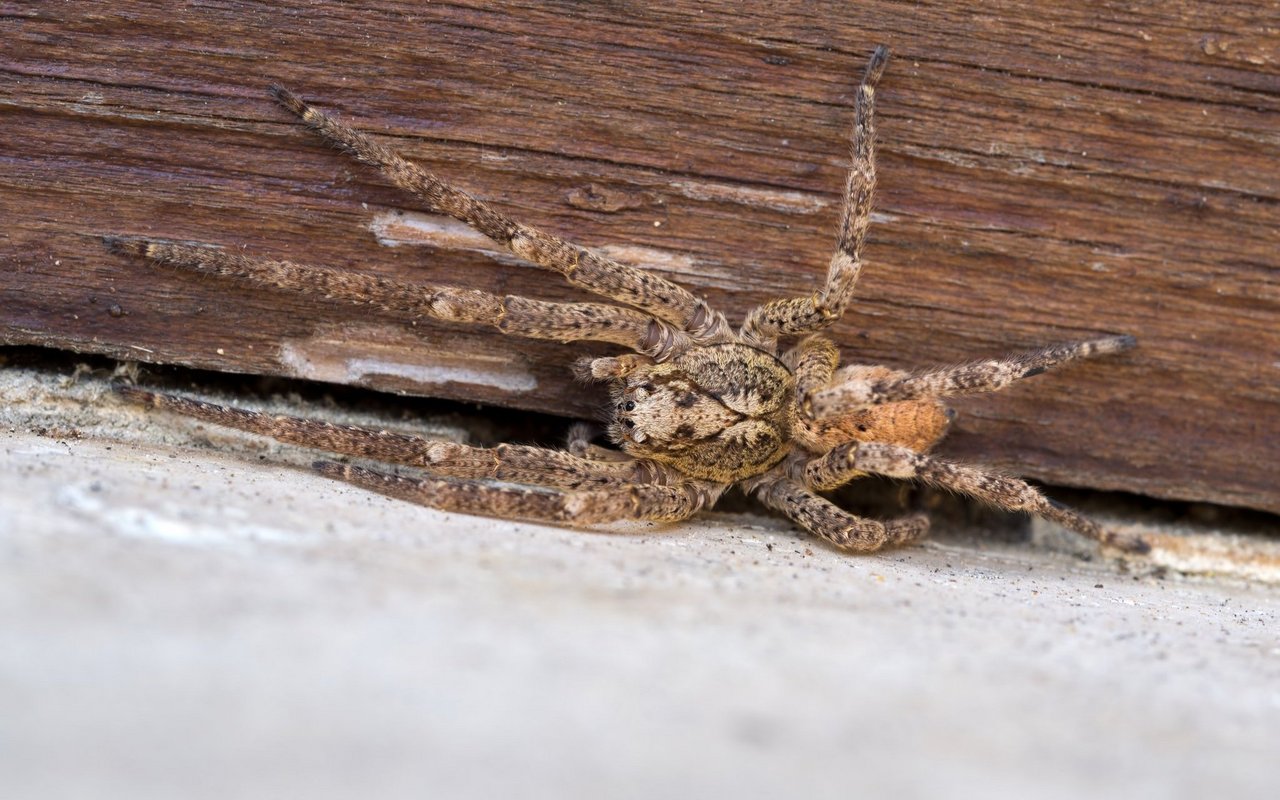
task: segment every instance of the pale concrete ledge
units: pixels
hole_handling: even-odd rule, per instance
[[[803,540],[781,520],[712,514],[694,525],[591,534],[444,514],[384,499],[277,463],[288,454],[225,441],[202,451],[147,437],[104,399],[58,430],[9,397],[0,443],[0,795],[13,798],[488,797],[1276,797],[1280,790],[1280,591],[1257,581],[1157,576],[1028,546],[930,544],[874,557],[850,557]],[[177,440],[194,434],[167,426]]]

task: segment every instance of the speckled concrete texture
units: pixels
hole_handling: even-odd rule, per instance
[[[0,796],[13,798],[520,797],[1277,797],[1280,785],[1280,589],[1250,581],[1179,577],[1022,545],[936,543],[870,557],[852,557],[804,540],[781,520],[715,513],[694,524],[588,533],[439,513],[375,496],[267,458],[174,444],[33,432],[11,424],[0,430]]]

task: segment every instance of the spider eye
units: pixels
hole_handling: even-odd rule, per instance
[[[626,401],[624,408],[627,411],[633,411],[637,405],[633,401]]]
[[[628,419],[623,422],[624,426],[628,428],[632,428],[634,427],[634,423],[633,421]]]

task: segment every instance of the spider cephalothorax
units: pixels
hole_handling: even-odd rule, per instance
[[[566,451],[509,444],[483,448],[295,418],[273,417],[125,387],[121,393],[140,402],[312,447],[424,469],[425,477],[404,476],[352,465],[317,461],[319,471],[388,494],[446,510],[581,525],[624,519],[680,520],[712,504],[731,486],[738,486],[810,532],[838,546],[864,552],[917,539],[928,530],[921,515],[883,522],[855,517],[818,494],[867,474],[920,480],[972,496],[999,507],[1036,513],[1103,543],[1134,551],[1146,550],[1145,542],[1115,534],[1050,500],[1022,480],[927,455],[945,431],[950,416],[940,397],[994,390],[1073,358],[1119,351],[1133,345],[1131,337],[1117,336],[1048,347],[997,359],[910,374],[877,365],[840,366],[837,346],[817,333],[839,319],[853,296],[874,193],[874,90],[889,57],[883,46],[874,52],[857,94],[851,165],[837,242],[822,289],[806,296],[775,300],[751,310],[737,331],[705,301],[678,285],[512,220],[488,205],[276,87],[275,98],[327,141],[339,146],[427,204],[431,210],[458,218],[534,265],[562,274],[571,284],[619,303],[553,303],[444,285],[407,284],[359,273],[249,258],[217,249],[118,237],[108,240],[116,250],[172,266],[368,306],[411,319],[424,316],[460,323],[488,324],[509,335],[560,341],[601,341],[631,349],[631,354],[585,360],[578,376],[607,383],[612,396],[608,433],[620,450],[597,447],[577,427]]]
[[[760,474],[780,462],[790,448],[795,417],[795,379],[788,367],[774,355],[738,341],[691,348],[668,362],[656,363],[642,357],[596,359],[591,365],[591,374],[605,376],[612,384],[615,418],[609,427],[610,438],[632,456],[666,464],[693,478],[729,483]]]

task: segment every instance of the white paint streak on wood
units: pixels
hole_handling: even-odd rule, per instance
[[[671,184],[671,188],[684,196],[694,200],[727,202],[750,206],[767,208],[790,213],[807,214],[817,213],[832,205],[831,201],[815,194],[797,191],[770,189],[700,181],[679,181]]]
[[[463,223],[446,216],[399,210],[392,210],[376,213],[369,224],[369,228],[379,243],[387,247],[414,246],[426,245],[455,250],[481,251],[493,255],[509,255],[502,246]]]
[[[416,364],[365,358],[352,358],[345,363],[355,382],[378,376],[389,376],[402,378],[426,385],[435,385],[454,383],[489,386],[513,393],[529,392],[537,387],[537,379],[527,371],[506,369],[497,370],[460,364],[440,363]]]
[[[531,269],[530,264],[463,223],[447,217],[397,209],[380,211],[373,216],[368,226],[378,242],[386,247],[427,246],[449,250],[461,250],[480,253],[500,262]],[[589,248],[622,263],[658,271],[676,280],[683,279],[692,285],[711,286],[727,289],[737,288],[741,273],[736,268],[726,267],[681,252],[644,246],[623,244],[606,244]]]
[[[637,245],[611,244],[592,248],[598,253],[628,265],[675,273],[687,273],[695,271],[695,259],[688,254]]]
[[[414,384],[419,387],[434,387],[446,384],[461,384],[490,387],[512,394],[522,394],[536,390],[539,382],[520,356],[470,352],[445,345],[433,347],[399,327],[370,325],[322,331],[309,338],[286,341],[280,346],[279,359],[282,368],[294,377],[346,384],[385,384],[387,379]]]

